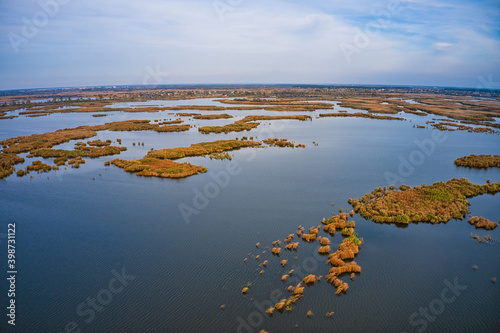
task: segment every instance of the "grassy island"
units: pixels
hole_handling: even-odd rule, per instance
[[[477,155],[472,154],[470,155],[461,157],[455,160],[454,164],[458,166],[474,168],[481,168],[500,167],[500,155],[483,155],[485,154]]]
[[[456,123],[454,122],[446,121],[442,121],[444,122],[435,123],[430,125],[437,129],[443,131],[458,131],[456,130],[478,133],[497,133],[499,132],[491,128],[483,127],[474,127]],[[468,122],[470,123],[480,125],[484,125],[484,123],[478,122]],[[487,124],[485,125],[494,127],[495,124]]]
[[[375,222],[382,223],[398,223],[407,224],[411,222],[424,222],[437,223],[446,222],[452,219],[463,219],[468,211],[469,202],[465,199],[484,194],[492,194],[500,191],[500,182],[491,184],[479,185],[473,184],[463,177],[459,179],[452,179],[445,183],[437,182],[431,185],[416,186],[412,188],[406,185],[401,185],[399,191],[393,184],[388,188],[380,187],[356,200],[349,200],[356,212],[366,219],[371,219]]]
[[[70,159],[74,159],[77,157],[84,157],[95,158],[103,156],[107,156],[119,154],[121,151],[125,151],[128,148],[124,147],[111,146],[103,147],[86,147],[78,146],[82,148],[72,150],[68,150],[45,148],[37,149],[31,152],[33,155],[38,157],[49,158],[54,157],[56,158],[55,163],[58,165],[63,165]]]
[[[252,141],[226,140],[198,143],[187,147],[183,147],[155,150],[151,151],[141,159],[131,160],[116,159],[110,162],[116,166],[122,168],[127,172],[134,173],[139,176],[167,178],[183,178],[208,171],[205,167],[193,165],[189,163],[179,163],[172,160],[174,160],[186,157],[203,156],[214,154],[221,153],[246,147],[254,147],[262,145],[261,143]]]
[[[253,121],[266,120],[297,120],[304,121],[312,119],[310,116],[304,115],[277,116],[266,116],[250,115],[252,116],[247,116],[242,119],[230,124],[223,126],[209,126],[199,127],[199,131],[204,134],[215,133],[226,133],[235,132],[248,131],[259,126],[261,124]]]
[[[207,120],[224,119],[229,119],[234,117],[228,114],[222,114],[204,115],[199,115],[199,114],[192,117],[195,119]]]
[[[27,136],[21,136],[0,141],[0,145],[3,149],[0,153],[0,179],[11,175],[14,171],[14,165],[25,161],[16,154],[31,152],[33,156],[38,156],[46,158],[51,157],[55,157],[58,159],[57,164],[62,165],[70,158],[81,157],[95,157],[112,155],[117,154],[126,149],[113,146],[110,146],[111,141],[103,141],[99,140],[89,141],[87,146],[84,142],[77,144],[74,151],[66,150],[58,150],[50,149],[54,146],[74,140],[78,140],[87,139],[96,136],[98,131],[146,131],[171,132],[188,131],[191,125],[179,125],[161,126],[158,124],[151,124],[149,120],[126,120],[128,121],[111,122],[103,125],[87,126],[80,126],[75,128],[63,129],[42,134],[35,134]]]
[[[404,120],[404,118],[398,117],[377,115],[369,113],[363,113],[359,112],[353,113],[347,113],[343,112],[341,113],[331,113],[319,114],[319,117],[345,117],[366,118],[374,119],[393,120]]]

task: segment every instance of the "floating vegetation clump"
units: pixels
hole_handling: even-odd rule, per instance
[[[446,222],[452,219],[463,219],[468,211],[469,202],[465,199],[484,194],[492,194],[500,192],[500,182],[491,184],[480,185],[472,184],[465,178],[458,179],[454,178],[445,183],[437,182],[431,185],[416,186],[412,188],[402,184],[399,190],[392,186],[388,189],[384,187],[378,188],[359,199],[350,201],[354,210],[366,219],[371,219],[375,222],[382,223],[398,223],[407,224],[411,222],[424,222],[437,223]]]
[[[469,223],[473,225],[477,228],[483,228],[487,230],[491,230],[497,227],[498,223],[494,222],[491,221],[485,218],[476,216],[472,216],[468,221]]]
[[[294,250],[296,251],[298,247],[299,243],[300,242],[296,242],[294,243],[290,243],[286,245],[285,246],[285,250],[289,250],[290,251]]]
[[[343,236],[352,236],[350,235],[354,234],[354,229],[351,227],[345,227],[347,228],[343,228],[341,233],[342,233]]]
[[[495,241],[495,240],[491,235],[487,235],[483,236],[482,237],[476,234],[471,233],[470,236],[470,237],[474,239],[478,242],[482,243],[486,243],[488,244]],[[476,268],[477,270],[477,265]]]
[[[281,248],[277,247],[276,247],[271,250],[272,254],[279,256],[281,252]]]
[[[500,155],[483,155],[485,154],[477,155],[472,154],[470,155],[461,157],[455,160],[454,164],[458,166],[474,168],[483,168],[500,167]]]
[[[26,173],[30,173],[31,171],[35,171],[39,173],[46,172],[48,172],[52,170],[57,170],[58,168],[57,166],[53,166],[49,165],[46,164],[41,161],[33,161],[32,164],[27,166],[26,169]]]
[[[323,237],[319,236],[320,226],[308,228],[308,233],[304,233],[305,227],[299,226],[296,234],[305,241],[310,242],[317,239],[321,246],[317,252],[328,254],[328,259],[327,264],[334,266],[329,269],[326,281],[332,284],[335,288],[335,294],[339,295],[347,292],[349,286],[346,282],[341,280],[342,276],[349,274],[351,281],[355,275],[361,273],[361,268],[356,262],[352,260],[358,253],[363,240],[358,238],[356,233],[351,233],[349,237],[344,238],[342,242],[338,247],[335,252],[331,253],[330,242],[328,235]],[[311,287],[322,280],[322,275],[309,274],[304,276],[298,276],[292,269],[287,272],[278,272],[278,276],[283,283],[291,284],[286,289],[290,294],[289,298],[282,299],[271,307],[265,311],[270,317],[277,311],[281,313],[285,311],[293,311],[292,306],[300,299],[304,296],[306,287]],[[354,231],[355,221],[347,221],[349,215],[345,213],[340,213],[339,215],[333,216],[329,219],[323,219],[322,223],[326,226],[331,226],[343,229],[347,222]],[[291,242],[295,234],[289,234],[284,241],[286,250],[297,249],[298,242],[294,243]],[[272,241],[272,248],[271,253],[279,256],[281,248],[281,240]],[[280,263],[283,268],[287,265],[288,259],[283,259]],[[274,259],[265,260],[266,265]],[[294,287],[292,280],[299,282]],[[257,249],[261,243],[256,243]],[[332,311],[329,316],[333,315]]]
[[[323,218],[322,223],[326,225],[323,228],[323,230],[333,236],[334,235],[336,230],[341,230],[345,228],[347,222],[348,214],[344,213],[340,213],[339,215],[333,216],[329,219],[324,219]]]
[[[328,245],[324,246],[322,246],[318,249],[318,253],[323,254],[328,254],[330,251],[330,246]]]
[[[73,159],[70,159],[68,162],[68,164],[72,166],[72,168],[79,168],[80,166],[80,164],[85,164],[85,160],[83,160],[81,156],[77,156]]]
[[[272,147],[278,147],[283,148],[287,147],[294,148],[303,148],[307,147],[303,144],[296,144],[293,142],[288,141],[287,139],[270,138],[262,141],[263,143],[267,144]]]
[[[210,160],[211,159],[222,160],[226,159],[228,160],[232,160],[232,159],[231,155],[227,152],[222,152],[224,153],[213,153],[209,155]]]

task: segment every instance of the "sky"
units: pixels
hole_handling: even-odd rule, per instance
[[[0,0],[0,90],[36,88],[150,84],[226,84],[237,83],[260,84],[367,84],[443,86],[500,89],[500,0],[348,0],[281,0],[133,0]]]

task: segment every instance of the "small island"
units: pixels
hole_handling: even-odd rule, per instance
[[[497,227],[498,225],[498,223],[493,222],[485,218],[476,216],[472,216],[468,221],[469,223],[473,225],[477,228],[483,228],[487,230],[491,230]]]
[[[130,160],[118,159],[111,160],[112,164],[123,169],[127,172],[134,173],[138,176],[166,178],[183,178],[208,171],[205,167],[193,165],[190,163],[181,163],[173,161],[174,160],[186,157],[203,156],[215,154],[247,147],[252,147],[261,146],[260,142],[251,141],[229,140],[221,140],[212,142],[204,142],[185,147],[155,150],[149,152],[141,159]]]
[[[467,213],[469,204],[466,199],[484,194],[492,194],[500,192],[500,182],[489,184],[479,185],[473,184],[465,178],[458,179],[454,178],[445,183],[437,182],[431,185],[416,186],[412,188],[406,185],[401,185],[399,190],[393,185],[386,187],[380,187],[356,200],[349,199],[349,203],[353,206],[354,211],[366,219],[379,223],[394,223],[407,224],[411,222],[424,222],[437,223],[446,222],[452,219],[463,219]]]
[[[472,154],[470,155],[461,157],[455,160],[454,163],[455,165],[463,167],[476,168],[483,168],[500,167],[500,155],[490,155],[492,154],[487,155],[483,154],[479,155]]]

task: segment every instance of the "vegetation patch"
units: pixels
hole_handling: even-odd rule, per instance
[[[148,120],[131,120],[127,121],[108,123],[104,125],[99,125],[92,127],[96,130],[122,131],[145,131],[168,132],[176,132],[187,131],[190,129],[190,125],[175,125],[161,126],[158,124],[153,124]]]
[[[470,237],[474,239],[478,242],[480,243],[484,243],[488,244],[493,242],[496,241],[491,235],[488,235],[480,236],[476,234],[472,233],[471,232]]]
[[[303,144],[295,144],[294,142],[290,142],[286,139],[271,138],[261,141],[266,144],[267,144],[272,147],[278,147],[283,148],[288,147],[293,148],[297,147],[298,148],[303,148],[307,147]]]
[[[471,132],[478,133],[498,133],[498,131],[485,127],[474,127],[447,121],[448,122],[441,122],[432,124],[430,125],[437,129],[443,131],[456,131],[458,130]],[[489,123],[488,126],[492,126]]]
[[[458,166],[474,168],[481,168],[500,167],[500,155],[483,155],[485,154],[477,155],[472,154],[470,155],[461,157],[455,160],[454,164]]]
[[[25,173],[29,173],[32,171],[36,171],[39,173],[44,172],[48,172],[52,170],[58,170],[58,167],[56,166],[47,165],[41,161],[33,161],[32,164],[27,166]],[[18,171],[18,175],[19,177],[19,173]]]
[[[55,162],[59,165],[64,165],[69,158],[75,158],[76,156],[87,157],[97,157],[117,154],[126,149],[117,147],[109,146],[111,142],[98,140],[90,141],[88,145],[95,145],[98,147],[87,147],[83,142],[76,145],[75,151],[63,150],[53,150],[52,147],[73,140],[80,140],[90,138],[96,136],[98,131],[143,131],[147,130],[161,132],[173,132],[186,131],[190,129],[190,125],[179,125],[161,126],[158,124],[152,124],[147,120],[129,120],[125,121],[107,123],[103,125],[87,126],[80,126],[76,128],[64,129],[42,134],[35,134],[27,136],[21,136],[0,141],[0,145],[3,149],[0,153],[0,179],[4,178],[10,175],[14,172],[14,165],[25,161],[16,154],[31,152],[34,156],[49,157],[57,157]]]
[[[0,153],[0,179],[2,179],[6,177],[11,175],[14,171],[14,165],[16,164],[23,163],[25,159],[15,154],[9,153],[2,153],[4,152]]]
[[[111,146],[109,145],[113,142],[110,140],[103,141],[99,139],[96,140],[88,141],[87,140],[87,145],[97,147],[102,147]]]
[[[150,158],[145,157],[145,158],[137,160],[131,160],[115,159],[111,161],[112,164],[123,169],[127,172],[134,173],[139,176],[167,178],[182,178],[197,174],[206,172],[207,168],[200,166],[196,166],[189,163],[179,163],[171,160]]]
[[[226,159],[228,160],[232,160],[232,159],[231,155],[227,152],[222,152],[224,153],[213,153],[209,155],[210,160],[211,159],[222,160]]]
[[[358,113],[331,113],[319,114],[320,117],[345,117],[366,118],[375,119],[390,120],[404,120],[404,118],[398,117],[389,116],[373,115],[375,114],[356,112]]]
[[[491,184],[480,185],[472,184],[465,178],[458,179],[454,178],[445,183],[437,182],[431,185],[416,186],[412,188],[403,184],[398,191],[393,184],[388,188],[380,187],[356,200],[349,200],[355,211],[366,219],[370,219],[378,223],[396,223],[407,224],[411,222],[424,222],[437,223],[446,222],[452,219],[463,219],[467,213],[469,204],[466,198],[484,194],[493,194],[500,191],[500,182]]]
[[[177,113],[174,115],[181,117],[190,117],[198,115],[202,115],[199,113]]]
[[[177,120],[165,121],[157,123],[160,125],[165,125],[180,124],[184,122],[184,121],[180,119],[175,119]]]
[[[499,223],[493,222],[485,218],[476,216],[472,216],[468,221],[469,223],[473,225],[477,228],[483,228],[487,230],[491,230],[497,227]]]
[[[261,143],[252,141],[226,140],[198,143],[190,146],[149,151],[148,154],[141,159],[131,160],[116,159],[110,162],[128,172],[135,173],[139,176],[169,178],[183,178],[208,171],[205,167],[193,165],[189,163],[179,163],[172,160],[174,160],[186,157],[202,156],[218,154],[222,154],[225,152],[246,147],[255,147],[261,145]]]
[[[174,160],[186,157],[201,156],[209,155],[215,153],[220,153],[247,147],[252,147],[261,146],[260,142],[251,141],[229,140],[220,140],[212,142],[205,142],[194,144],[188,147],[181,147],[156,150],[151,151],[145,156],[149,158],[166,159]]]
[[[356,233],[352,232],[348,237],[344,238],[342,242],[338,247],[335,252],[330,253],[331,247],[331,243],[328,235],[324,237],[319,236],[320,226],[308,228],[309,234],[303,233],[306,229],[300,225],[296,233],[304,242],[313,243],[318,239],[320,244],[318,253],[328,255],[328,259],[327,264],[332,265],[326,277],[326,281],[335,287],[335,294],[339,295],[347,292],[349,285],[341,279],[343,275],[350,274],[351,281],[356,275],[361,273],[361,267],[353,260],[358,253],[363,240],[358,238]],[[287,272],[280,272],[278,275],[283,283],[290,284],[286,289],[290,295],[288,298],[283,298],[265,311],[271,318],[276,311],[282,313],[285,311],[292,311],[295,303],[303,297],[306,289],[313,286],[321,281],[324,276],[311,274],[305,275],[292,269]],[[355,222],[353,221],[346,222],[349,217],[345,212],[327,219],[323,219],[322,222],[326,226],[331,226],[343,228],[347,223],[354,232]],[[298,243],[292,243],[295,234],[289,234],[284,238],[285,250],[297,250]],[[272,249],[271,254],[275,256],[280,256],[281,251],[281,240],[272,241]],[[259,266],[258,270],[262,267],[272,266],[273,257],[268,260],[264,260]],[[258,260],[265,255],[267,251],[260,252],[259,250],[258,254],[253,257]],[[280,262],[283,269],[289,260],[285,259]],[[313,316],[310,310],[307,316]],[[259,249],[260,243],[255,245]],[[248,258],[244,258],[245,264]]]
[[[63,165],[70,159],[74,159],[78,157],[82,158],[83,157],[95,158],[105,156],[115,155],[127,149],[126,147],[108,146],[101,147],[81,146],[77,146],[80,148],[73,150],[68,150],[45,148],[33,150],[32,153],[34,156],[46,158],[57,158],[53,161],[58,165]]]
[[[224,119],[229,119],[234,117],[228,114],[222,114],[204,115],[199,114],[192,117],[195,119],[207,120]]]
[[[250,116],[247,116],[242,119],[230,124],[223,126],[204,126],[199,128],[199,131],[204,134],[215,133],[226,133],[235,132],[248,131],[259,126],[261,124],[253,121],[264,120],[298,120],[303,121],[312,119],[310,118],[312,117],[305,115],[275,116],[261,116],[254,115]]]

